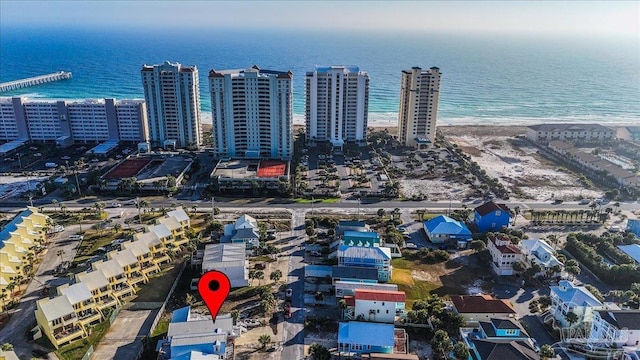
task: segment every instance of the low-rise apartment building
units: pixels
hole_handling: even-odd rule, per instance
[[[38,212],[37,208],[29,207],[20,213],[8,223],[4,225],[0,232],[0,290],[5,292],[8,286],[16,276],[25,276],[25,265],[29,265],[29,258],[35,256],[36,248],[39,242],[44,241],[45,231],[50,223],[49,217]]]
[[[45,335],[56,349],[63,345],[86,336],[86,332],[82,326],[71,303],[67,296],[59,296],[52,299],[46,298],[40,300],[36,302],[35,316],[38,324]]]
[[[77,319],[83,327],[86,333],[89,325],[93,325],[99,322],[103,319],[103,314],[98,309],[92,294],[86,284],[82,283],[78,283],[71,285],[63,285],[57,288],[58,296],[66,296],[71,304],[76,314]]]
[[[554,140],[567,140],[585,142],[601,142],[615,139],[616,131],[598,124],[540,124],[529,126],[526,131],[526,137],[535,142],[548,142]]]

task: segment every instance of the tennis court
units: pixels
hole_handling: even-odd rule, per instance
[[[107,174],[105,176],[106,179],[115,179],[131,177],[136,175],[146,166],[153,160],[149,157],[145,157],[143,158],[131,158],[124,161],[119,165],[113,169]]]
[[[286,174],[286,169],[287,163],[282,161],[276,161],[271,160],[267,161],[261,161],[257,172],[257,176],[261,178],[270,178],[282,176]]]

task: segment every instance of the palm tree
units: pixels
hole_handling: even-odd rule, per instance
[[[118,223],[115,223],[113,227],[113,228],[116,233],[121,231],[122,229],[122,225]]]
[[[272,272],[271,271],[270,278],[271,280],[277,283],[282,276],[282,271],[278,269]]]
[[[66,251],[61,249],[56,252],[57,257],[58,255],[60,259],[60,261],[62,264],[62,256],[67,253],[66,252]]]
[[[60,211],[64,214],[66,214],[67,208],[68,207],[64,204],[61,204],[60,207]]]
[[[51,205],[54,206],[55,212],[59,211],[58,210],[58,203],[59,203],[57,199],[53,199],[51,202]]]
[[[338,305],[341,311],[341,319],[344,319],[344,311],[346,310],[348,306],[346,300],[342,299],[341,298],[338,302]]]
[[[271,342],[271,338],[268,334],[264,334],[260,336],[258,340],[261,346],[261,349],[263,349]]]
[[[570,326],[578,321],[579,319],[578,315],[573,312],[568,312],[565,316],[566,321],[569,323],[569,327]]]

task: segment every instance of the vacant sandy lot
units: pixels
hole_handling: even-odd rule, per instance
[[[499,179],[505,187],[515,193],[514,197],[518,197],[542,201],[554,198],[562,198],[566,200],[573,200],[581,197],[598,197],[602,195],[601,191],[584,189],[577,177],[571,174],[561,171],[558,166],[544,159],[537,154],[537,149],[524,141],[516,138],[513,135],[524,134],[524,128],[514,127],[465,127],[448,127],[443,129],[451,142],[456,144],[475,161],[491,176]]]

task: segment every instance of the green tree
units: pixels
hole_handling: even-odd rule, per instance
[[[519,261],[518,261],[512,264],[512,266],[513,270],[519,273],[523,272],[526,268],[526,267],[523,262]]]
[[[435,354],[442,358],[447,358],[447,354],[452,350],[452,346],[451,341],[447,332],[443,330],[437,330],[435,333],[431,343],[432,348]]]
[[[485,249],[486,247],[485,243],[481,240],[475,240],[470,243],[469,247],[475,251],[475,252],[479,252]]]
[[[270,278],[271,280],[277,283],[282,276],[282,271],[278,269],[272,272],[271,271]]]
[[[553,348],[549,345],[545,344],[540,349],[540,356],[541,360],[545,360],[550,359],[555,357],[555,352]]]
[[[12,344],[8,343],[5,343],[0,346],[0,350],[5,351],[12,351],[14,348]]]
[[[384,217],[386,213],[385,209],[381,208],[377,210],[377,214],[380,218]]]
[[[240,316],[240,311],[237,309],[233,309],[230,314],[233,320],[234,325],[236,324]]]
[[[331,354],[327,348],[319,344],[315,343],[310,346],[309,351],[309,355],[315,360],[331,360]]]
[[[261,346],[261,349],[263,349],[271,342],[271,338],[268,334],[264,334],[260,336],[258,340]]]
[[[466,360],[468,359],[470,355],[469,348],[464,342],[460,341],[456,343],[456,344],[453,348],[453,353],[456,360]]]

